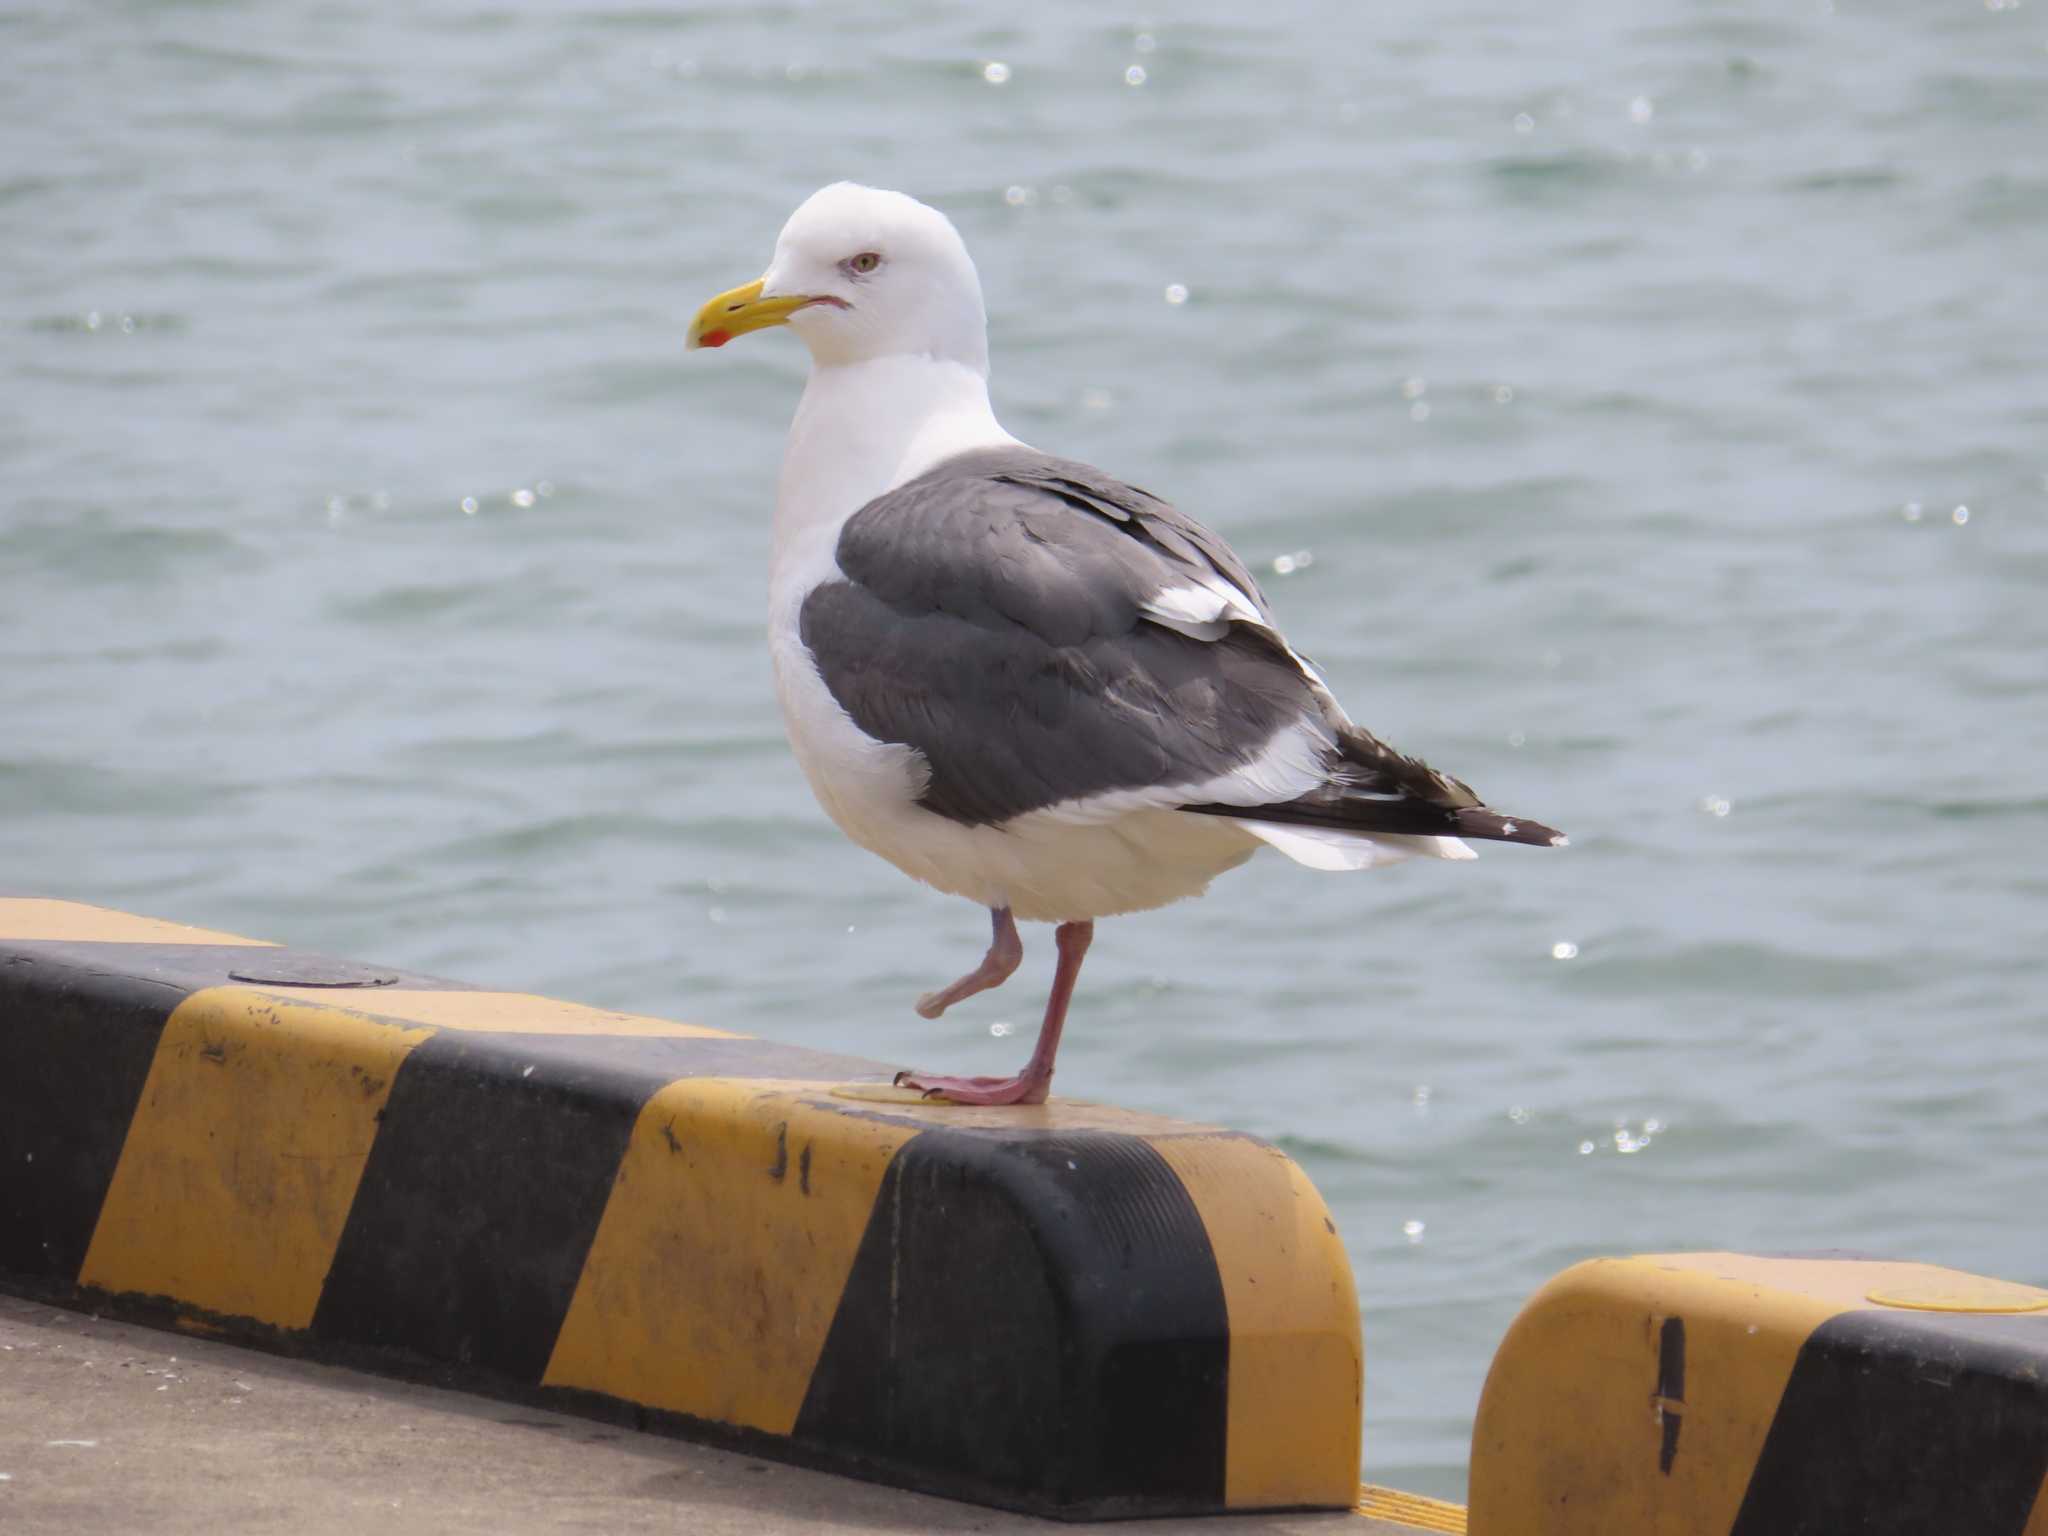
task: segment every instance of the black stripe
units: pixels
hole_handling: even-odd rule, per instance
[[[1042,1134],[935,1129],[904,1144],[885,1179],[797,1423],[796,1438],[892,1482],[1062,1517],[1159,1515],[1219,1508],[1223,1501],[1228,1401],[1228,1316],[1215,1258],[1194,1203],[1157,1150],[1135,1137],[1104,1133]]]
[[[663,1080],[643,1071],[535,1049],[521,1065],[506,1038],[446,1031],[413,1049],[398,1072],[311,1327],[316,1338],[476,1368],[529,1384],[539,1382],[566,1313],[639,1109]]]
[[[108,958],[107,947],[0,940],[0,1274],[35,1283],[73,1284],[78,1276],[165,1023],[190,987],[160,974],[122,974],[109,968],[133,969],[128,950],[143,946],[121,946],[119,960]],[[149,973],[176,968],[150,963]]]
[[[1657,1394],[1662,1437],[1659,1455],[1659,1472],[1669,1476],[1677,1454],[1683,1419],[1685,1386],[1685,1326],[1682,1318],[1670,1317],[1665,1320],[1660,1331],[1659,1366]]]
[[[1829,1536],[1853,1530],[1864,1536],[2021,1536],[2048,1469],[2048,1315],[1974,1315],[1865,1310],[1841,1314],[1817,1327],[1799,1353],[1730,1536]]]
[[[538,1383],[551,1355],[639,1112],[657,1090],[694,1075],[886,1081],[888,1070],[867,1062],[744,1038],[495,1034],[451,1029],[439,1032],[409,1053],[397,1074],[313,1321],[313,1334],[329,1341],[467,1366],[527,1384]]]

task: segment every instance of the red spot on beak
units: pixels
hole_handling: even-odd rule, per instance
[[[698,340],[699,347],[712,348],[721,347],[732,339],[730,332],[720,329],[701,334]]]

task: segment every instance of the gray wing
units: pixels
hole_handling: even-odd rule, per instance
[[[1078,463],[1017,448],[960,455],[862,508],[843,528],[837,551],[842,578],[819,585],[801,605],[800,632],[832,694],[866,734],[918,749],[931,770],[922,805],[963,824],[993,824],[1054,804],[1116,791],[1209,783],[1252,760],[1280,729],[1324,714],[1315,686],[1264,623],[1244,624],[1194,610],[1152,611],[1162,593],[1230,591],[1263,622],[1265,603],[1251,574],[1224,542],[1159,499]]]
[[[831,694],[868,736],[915,747],[930,768],[922,806],[966,825],[998,824],[1030,811],[1125,790],[1160,791],[1156,803],[1208,814],[1324,827],[1357,833],[1437,834],[1533,843],[1554,841],[1551,827],[1494,813],[1463,783],[1395,750],[1352,723],[1276,630],[1252,574],[1221,539],[1163,501],[1085,465],[1018,448],[959,455],[865,506],[846,523],[836,550],[842,578],[820,584],[801,605],[800,632]],[[1240,773],[1285,729],[1305,725],[1326,740],[1318,777],[1276,792],[1269,778]]]

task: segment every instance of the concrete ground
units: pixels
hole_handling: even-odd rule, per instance
[[[146,1529],[153,1536],[215,1536],[290,1531],[296,1536],[503,1536],[507,1533],[579,1532],[770,1536],[785,1532],[1072,1532],[1076,1527],[910,1494],[552,1413],[108,1321],[0,1294],[0,1530],[12,1536],[78,1536]],[[1398,1528],[1354,1516],[1331,1514],[1121,1524],[1102,1528],[1128,1536],[1196,1526],[1204,1536],[1398,1536]]]

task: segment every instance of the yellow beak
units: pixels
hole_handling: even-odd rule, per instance
[[[813,301],[803,296],[761,297],[763,281],[757,280],[717,295],[702,306],[689,327],[686,342],[687,349],[719,347],[738,335],[786,323],[791,314]]]

